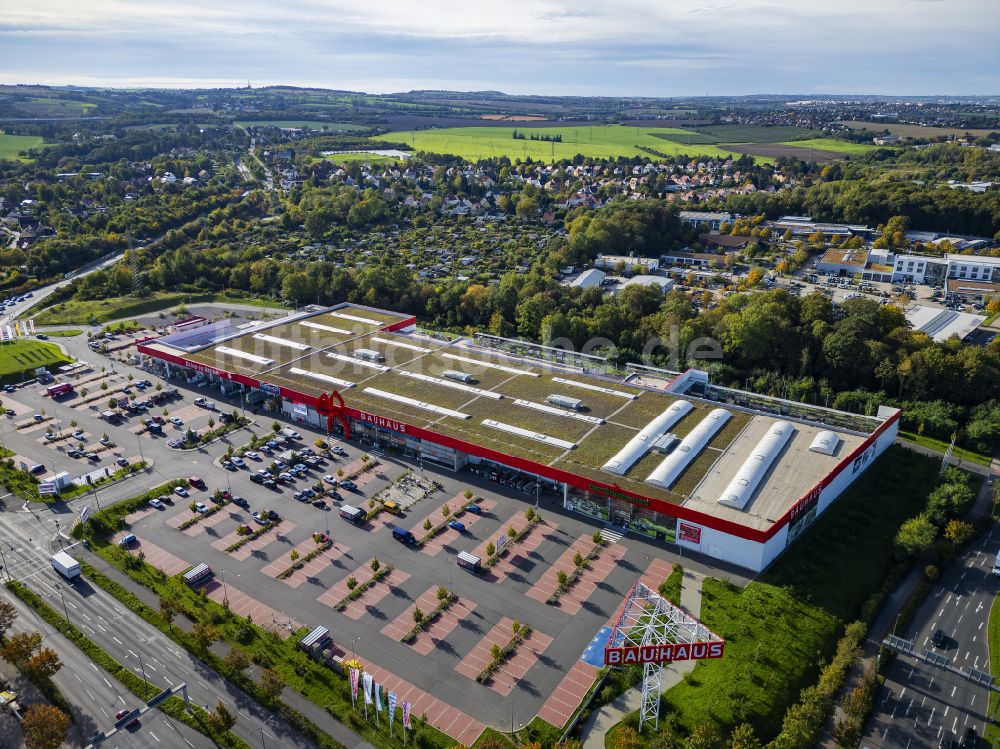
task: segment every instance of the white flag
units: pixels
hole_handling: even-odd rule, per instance
[[[390,727],[390,733],[394,720],[394,715],[397,703],[397,696],[394,692],[390,691],[388,693],[388,703]]]
[[[381,685],[377,683],[374,686],[374,692],[375,706],[377,711],[381,712],[383,709],[381,694]]]
[[[364,696],[366,704],[372,704],[372,693],[373,679],[371,675],[367,673],[362,674]]]

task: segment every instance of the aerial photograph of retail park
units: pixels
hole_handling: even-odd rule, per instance
[[[1000,742],[1000,536],[995,529],[1000,499],[1000,105],[996,7],[986,0],[881,3],[673,5],[642,0],[619,7],[383,5],[343,2],[148,7],[94,0],[82,11],[43,0],[0,17],[0,690],[0,749],[402,749],[972,749]]]

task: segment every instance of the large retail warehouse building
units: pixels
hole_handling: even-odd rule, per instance
[[[628,376],[606,374],[600,360],[488,337],[450,339],[418,332],[414,317],[347,304],[235,329],[228,320],[144,342],[138,352],[161,362],[169,377],[184,377],[245,394],[247,401],[282,410],[292,419],[324,429],[327,421],[316,410],[320,395],[337,391],[342,395],[353,438],[456,470],[469,469],[529,490],[532,502],[537,491],[556,492],[565,508],[756,571],[768,566],[896,437],[899,411],[882,407],[876,417],[865,417],[718,387],[702,371],[690,370],[682,374],[631,366]]]

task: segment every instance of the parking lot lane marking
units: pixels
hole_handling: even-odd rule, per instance
[[[973,694],[970,699],[970,700],[969,704],[971,708],[975,700],[975,695]]]
[[[148,733],[153,739],[159,743],[160,739],[157,737],[153,731],[149,730]]]
[[[962,620],[963,616],[961,614],[958,619],[957,624],[960,624]]]
[[[953,688],[950,696],[953,697],[954,697],[955,694],[957,689],[957,685],[953,685]]]
[[[952,729],[951,729],[953,733],[958,730],[957,729],[958,716],[955,716],[953,723]]]
[[[942,717],[946,717],[950,708],[950,706],[946,706],[944,711]]]
[[[73,672],[73,674],[82,684],[82,680],[77,673]]]

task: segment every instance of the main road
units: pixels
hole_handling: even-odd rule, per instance
[[[913,656],[898,655],[890,668],[862,746],[907,749],[940,746],[943,740],[952,737],[961,742],[970,728],[980,739],[989,716],[989,689],[964,677]],[[962,555],[951,564],[937,587],[933,589],[919,609],[910,626],[895,634],[914,641],[916,653],[930,652],[948,659],[950,664],[967,672],[971,669],[990,672],[988,636],[989,617],[1000,583],[1000,577],[992,575],[993,564],[1000,549],[1000,534],[993,526],[989,532],[968,546]],[[940,629],[945,639],[937,646],[931,639]],[[990,482],[984,482],[983,492],[992,490]]]

